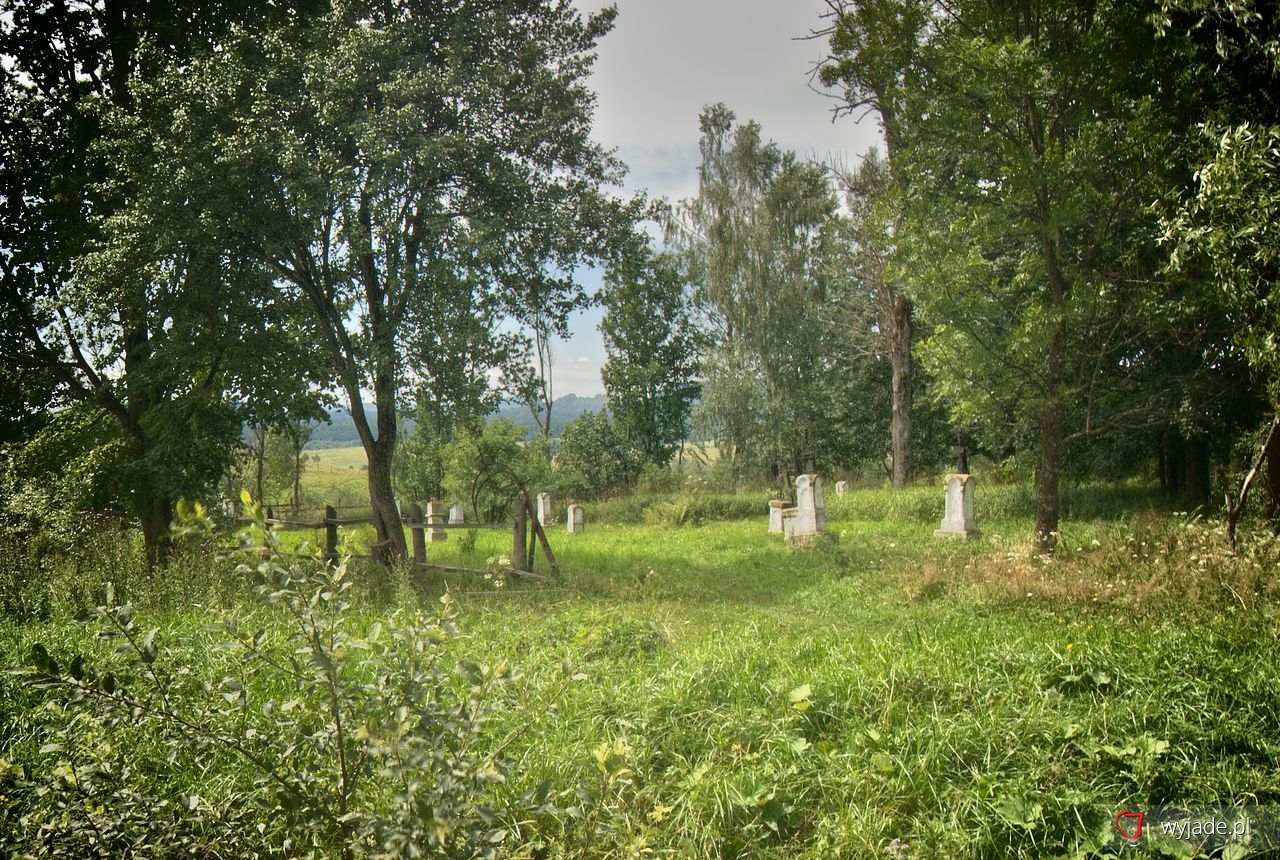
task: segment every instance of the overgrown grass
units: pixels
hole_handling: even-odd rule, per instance
[[[1008,857],[1195,856],[1186,846],[1123,843],[1113,827],[1115,813],[1160,804],[1280,805],[1280,616],[1277,595],[1280,547],[1261,534],[1229,553],[1215,524],[1167,514],[1144,487],[1069,492],[1063,551],[1048,563],[1029,556],[1029,494],[1025,488],[978,487],[980,539],[966,544],[932,540],[942,510],[938,488],[829,494],[830,533],[809,549],[794,551],[766,532],[765,498],[744,497],[745,518],[650,515],[651,525],[613,521],[589,508],[586,534],[548,531],[564,576],[553,582],[510,581],[495,573],[511,536],[481,531],[469,547],[457,532],[427,550],[436,565],[477,570],[391,576],[356,603],[364,623],[450,590],[463,634],[444,643],[445,661],[508,666],[516,673],[476,743],[511,760],[506,784],[497,789],[507,836],[496,853],[509,857]],[[203,628],[208,610],[183,611],[174,585],[167,591],[134,591],[142,609],[197,672],[219,678],[231,670]],[[38,697],[6,678],[0,691],[0,759],[40,767]],[[43,624],[0,624],[0,652],[24,656],[35,640],[66,653],[102,648],[53,610]],[[244,784],[243,763],[219,758],[203,793],[214,804]],[[13,826],[22,809],[0,800],[0,828]],[[688,499],[651,499],[642,511]],[[138,735],[138,756],[157,749]]]

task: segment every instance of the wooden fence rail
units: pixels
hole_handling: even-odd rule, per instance
[[[552,571],[559,574],[558,564],[530,499],[518,496],[512,503],[513,519],[511,523],[447,523],[442,513],[428,518],[419,504],[410,504],[402,517],[402,525],[410,530],[412,561],[418,567],[467,572],[483,572],[475,569],[449,567],[428,564],[426,554],[427,533],[448,530],[512,530],[511,566],[514,573],[531,577],[536,548],[539,544]],[[277,519],[271,506],[265,509],[265,524],[275,529],[287,531],[324,529],[325,533],[324,556],[327,563],[334,564],[338,559],[338,527],[343,526],[374,524],[374,517],[339,517],[335,506],[326,505],[323,519],[316,521]],[[240,517],[235,520],[241,523],[253,523],[252,518]]]

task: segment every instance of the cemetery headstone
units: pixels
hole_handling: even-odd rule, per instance
[[[957,538],[967,540],[981,534],[975,524],[973,508],[974,482],[973,476],[965,474],[948,474],[944,480],[945,494],[945,513],[940,527],[934,533],[935,537]]]
[[[428,502],[426,512],[427,528],[427,542],[441,542],[447,540],[448,536],[447,531],[442,527],[445,523],[445,512],[443,504],[439,499],[433,498]]]
[[[783,533],[783,511],[788,507],[788,503],[784,500],[775,499],[769,501],[769,533]]]
[[[567,529],[570,534],[578,534],[583,533],[585,525],[585,518],[583,506],[576,504],[568,505],[567,514]]]

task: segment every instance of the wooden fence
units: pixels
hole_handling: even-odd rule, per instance
[[[512,501],[512,523],[448,523],[443,512],[427,518],[419,504],[411,504],[402,514],[402,525],[410,531],[411,560],[416,567],[449,571],[483,573],[477,569],[434,565],[427,561],[426,546],[428,532],[440,534],[448,530],[512,530],[511,568],[514,574],[539,579],[533,572],[536,549],[540,546],[552,573],[559,574],[558,564],[531,500],[526,495]],[[266,525],[279,530],[325,530],[324,557],[330,565],[338,561],[338,528],[342,526],[374,524],[374,516],[354,517],[340,517],[335,506],[326,505],[323,519],[316,521],[287,520],[275,517],[273,507],[265,507]],[[240,522],[252,522],[246,518],[239,518]]]

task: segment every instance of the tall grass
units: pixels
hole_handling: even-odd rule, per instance
[[[434,600],[448,588],[462,634],[441,643],[441,664],[506,666],[515,674],[474,744],[509,760],[507,783],[498,789],[505,840],[492,848],[501,857],[641,857],[842,858],[1197,856],[1189,845],[1123,844],[1112,823],[1116,812],[1166,803],[1280,805],[1280,588],[1280,545],[1260,533],[1232,553],[1215,524],[1162,512],[1162,501],[1145,487],[1069,489],[1063,550],[1049,562],[1029,555],[1030,490],[978,486],[977,513],[983,537],[966,544],[932,540],[941,512],[941,489],[858,490],[840,499],[828,488],[829,534],[805,550],[791,550],[766,528],[765,494],[725,497],[726,518],[643,514],[657,505],[684,505],[697,496],[654,497],[622,523],[589,506],[586,534],[548,530],[563,576],[549,581],[495,579],[495,560],[510,552],[510,534],[481,531],[472,547],[452,537],[427,549],[432,562],[456,569],[397,579],[392,605]],[[0,760],[39,768],[30,697],[6,679],[0,727],[24,727],[22,739],[0,731]],[[223,672],[194,613],[155,609],[169,642],[189,655],[193,672]],[[96,647],[52,613],[44,624],[0,624],[0,651],[20,656],[37,637],[69,651]],[[210,780],[210,803],[244,780],[234,772]],[[142,592],[143,605],[178,606],[177,592]],[[370,621],[382,614],[371,586],[356,604]],[[12,797],[15,783],[0,766],[0,795]],[[20,814],[0,801],[0,827]]]

